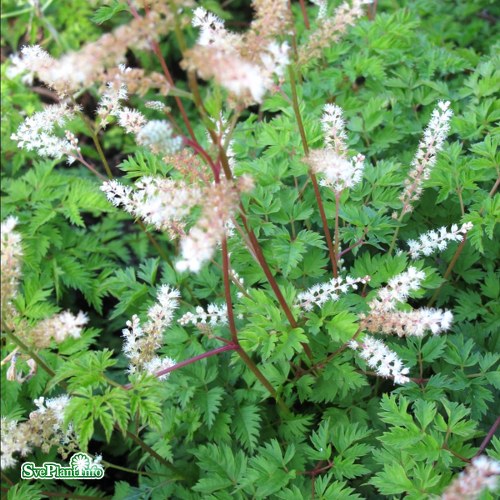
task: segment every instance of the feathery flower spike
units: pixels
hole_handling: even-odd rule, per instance
[[[423,182],[429,178],[432,169],[436,163],[437,159],[437,155],[442,148],[450,127],[450,121],[453,114],[450,108],[450,101],[440,101],[432,113],[431,119],[418,146],[417,152],[412,162],[412,168],[407,179],[405,181],[405,188],[400,198],[403,204],[401,215],[403,215],[412,211],[414,202],[420,198],[423,190]]]
[[[423,256],[429,256],[436,250],[444,251],[450,242],[462,242],[467,232],[473,227],[473,223],[467,222],[460,227],[456,224],[452,225],[449,232],[446,227],[442,227],[437,230],[430,231],[422,235],[416,240],[409,240],[407,243],[409,247],[409,251],[411,258],[415,260]]]
[[[369,337],[367,337],[360,342],[352,341],[348,344],[351,349],[358,351],[358,355],[365,360],[369,367],[373,368],[378,375],[387,378],[392,378],[396,384],[404,384],[410,381],[408,376],[409,372],[408,368],[404,367],[403,363],[396,353],[388,348],[382,341]]]
[[[227,315],[227,308],[226,304],[219,306],[215,304],[210,304],[205,312],[202,306],[197,306],[194,313],[190,312],[185,313],[178,321],[182,326],[186,326],[190,324],[197,326],[202,325],[207,325],[214,326],[227,324],[228,320]]]
[[[343,277],[340,276],[325,283],[319,283],[305,291],[298,294],[296,304],[305,311],[311,311],[316,304],[319,308],[329,301],[335,301],[339,299],[341,294],[347,293],[349,289],[357,290],[359,284],[366,284],[370,279],[369,275],[362,278],[353,278],[349,276]]]
[[[152,375],[159,371],[175,365],[175,360],[168,357],[161,358],[155,353],[162,345],[163,332],[172,322],[174,313],[179,304],[180,292],[176,289],[164,284],[157,293],[157,302],[148,311],[148,321],[142,326],[139,318],[136,314],[126,324],[127,328],[121,330],[124,338],[123,352],[129,360],[128,372],[131,374],[139,372],[145,372]],[[167,379],[168,373],[158,378],[161,380]]]

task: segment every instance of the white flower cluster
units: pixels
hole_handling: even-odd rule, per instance
[[[193,207],[201,202],[201,190],[194,186],[189,186],[182,182],[166,178],[152,177],[143,177],[140,181],[136,182],[135,189],[121,184],[115,180],[104,182],[100,189],[106,194],[109,201],[114,205],[122,208],[133,215],[142,219],[146,222],[155,226],[158,230],[174,232],[183,226],[182,219],[188,215]]]
[[[313,172],[321,175],[320,185],[331,188],[337,193],[339,193],[346,189],[352,188],[362,180],[365,156],[358,154],[349,159],[347,152],[345,124],[341,108],[333,104],[325,104],[324,111],[321,120],[325,143],[325,148],[311,151],[305,161],[309,164]]]
[[[107,83],[107,88],[101,98],[97,112],[101,120],[101,126],[106,126],[109,116],[115,116],[118,120],[118,124],[128,133],[134,134],[138,144],[149,148],[153,153],[158,154],[170,155],[180,150],[182,146],[182,138],[173,136],[173,128],[167,121],[161,120],[154,120],[148,121],[144,115],[137,110],[122,106],[122,101],[127,99],[128,96],[127,87],[122,77],[132,70],[120,64],[119,70],[114,81]]]
[[[167,155],[173,154],[181,149],[183,142],[181,136],[173,137],[173,127],[166,120],[151,120],[145,124],[142,128],[140,128],[136,136],[137,144],[148,147],[153,153]]]
[[[127,86],[121,80],[119,75],[115,80],[106,84],[106,88],[102,94],[97,110],[97,114],[101,121],[101,126],[104,128],[107,124],[109,116],[119,117],[122,110],[122,101],[128,98]],[[119,74],[120,76],[125,69],[120,68]]]
[[[1,422],[1,470],[15,465],[17,461],[13,454],[18,454],[23,457],[30,453],[33,447],[41,447],[44,453],[48,453],[51,446],[67,443],[74,431],[70,425],[67,429],[63,429],[64,414],[70,399],[66,394],[46,400],[43,396],[33,401],[37,407],[36,411],[31,412],[27,421],[21,423],[2,417]]]
[[[286,69],[289,63],[289,56],[290,46],[285,42],[280,44],[273,41],[263,49],[263,50],[260,54],[260,58],[262,65],[266,90],[272,86],[272,76],[275,75],[279,78],[283,78]]]
[[[221,223],[221,231],[213,232],[206,231],[197,226],[193,226],[187,235],[181,239],[180,243],[181,257],[176,263],[176,269],[182,272],[187,271],[198,273],[201,268],[213,255],[215,247],[220,241],[219,237],[223,230]]]
[[[64,412],[71,398],[67,395],[62,395],[55,398],[51,398],[46,400],[43,396],[39,398],[34,400],[35,407],[36,405],[38,409],[32,414],[43,414],[48,411],[52,411],[57,420],[57,422],[62,426],[64,419]]]
[[[206,187],[203,194],[204,200],[202,214],[186,235],[182,237],[180,243],[181,257],[176,264],[176,268],[180,271],[198,272],[201,268],[213,255],[218,245],[226,235],[226,222],[236,209],[238,198],[234,185],[230,182],[220,182]],[[244,185],[246,180],[242,178]]]
[[[155,100],[145,101],[145,107],[158,111],[164,111],[166,107],[166,106],[163,102]]]
[[[197,43],[202,46],[225,45],[231,43],[231,40],[226,39],[231,37],[231,33],[227,31],[223,20],[211,12],[206,11],[203,7],[198,7],[193,11],[192,26],[200,29]]]
[[[61,127],[74,117],[78,108],[71,108],[66,104],[55,104],[46,107],[43,111],[37,112],[30,116],[21,124],[16,132],[11,135],[11,139],[18,142],[17,146],[28,151],[36,151],[40,156],[58,159],[66,155],[68,156],[68,163],[73,163],[80,154],[80,149],[77,144],[76,138],[72,134],[68,137],[62,138],[55,135],[54,130],[57,127]]]
[[[148,321],[142,326],[139,318],[135,314],[127,324],[127,328],[122,331],[124,339],[123,352],[129,360],[128,373],[145,372],[153,375],[159,371],[175,365],[175,360],[168,357],[161,358],[155,353],[162,345],[162,333],[172,322],[174,313],[179,303],[180,291],[163,284],[157,296],[157,303],[148,310]],[[168,377],[167,373],[157,378],[162,380]]]
[[[126,107],[125,107],[118,113],[118,124],[128,133],[138,134],[145,128],[146,124],[146,119],[142,113],[136,110]]]
[[[13,216],[8,216],[1,224],[0,231],[1,265],[2,271],[1,275],[2,317],[8,312],[3,310],[4,303],[12,313],[10,304],[12,299],[16,296],[21,275],[21,258],[23,254],[20,233],[14,230],[19,220]]]
[[[15,260],[17,260],[22,256],[21,235],[14,230],[18,223],[18,218],[14,216],[10,216],[0,223],[0,239],[2,262],[5,261],[6,265],[12,266]]]
[[[197,326],[200,325],[207,325],[214,326],[227,324],[228,320],[227,315],[227,306],[223,305],[219,306],[215,304],[208,305],[206,312],[200,305],[195,309],[195,313],[187,312],[178,320],[179,324],[186,326],[190,324]]]
[[[453,318],[452,312],[446,310],[426,308],[422,308],[409,312],[393,311],[380,314],[371,314],[363,318],[362,324],[369,332],[374,333],[395,334],[401,337],[410,335],[413,336],[422,337],[428,331],[435,335],[441,333],[450,329]]]
[[[413,202],[419,199],[423,190],[422,185],[424,181],[430,177],[430,173],[436,162],[438,152],[442,149],[445,140],[449,131],[452,114],[449,101],[444,102],[440,101],[437,107],[433,111],[431,119],[424,133],[423,138],[419,144],[416,154],[412,162],[412,169],[409,174],[409,178],[405,182],[405,188],[400,198],[403,203],[402,215],[411,211]]]
[[[180,291],[167,285],[162,285],[157,295],[157,303],[152,306],[148,311],[149,322],[144,326],[145,330],[163,330],[169,326],[172,322],[175,310],[177,309],[179,304]]]
[[[344,155],[347,151],[347,135],[345,131],[345,120],[344,120],[342,108],[334,104],[326,104],[323,109],[324,111],[321,120],[322,128],[324,136],[325,144],[328,148],[332,149],[339,155]]]
[[[377,297],[370,304],[371,310],[377,312],[390,311],[394,310],[397,304],[402,302],[406,302],[411,292],[419,289],[422,281],[425,279],[425,273],[413,267],[409,267],[408,270],[390,279],[387,286],[379,290]]]
[[[199,50],[191,55],[191,62],[203,78],[207,79],[211,77],[237,97],[244,98],[250,97],[253,102],[261,103],[267,90],[272,89],[274,76],[281,78],[289,62],[289,45],[285,43],[280,44],[274,41],[268,43],[255,54],[250,54],[251,58],[243,57],[239,51],[244,44],[242,36],[227,31],[223,21],[215,15],[201,7],[194,9],[192,25],[200,30],[198,41],[198,48],[205,49],[205,52]]]
[[[11,64],[8,68],[6,73],[8,78],[13,78],[20,74],[24,74],[22,78],[23,84],[32,85],[35,73],[50,74],[50,70],[56,62],[44,49],[37,45],[31,46],[22,46],[20,54],[11,55]],[[54,82],[46,82],[50,84]]]
[[[1,422],[1,444],[0,448],[1,456],[0,465],[2,470],[12,467],[18,462],[14,457],[14,454],[18,453],[21,457],[26,457],[31,450],[31,447],[26,439],[22,428],[18,426],[16,421],[2,417]]]
[[[388,285],[379,290],[376,298],[369,303],[370,311],[369,315],[361,315],[361,326],[371,333],[395,334],[399,336],[413,336],[422,337],[426,331],[437,334],[447,331],[451,327],[453,316],[451,312],[447,310],[424,308],[408,312],[396,311],[397,304],[406,302],[411,292],[419,289],[422,281],[425,277],[425,273],[410,266],[407,271],[396,276],[389,280]]]
[[[318,21],[325,19],[327,15],[327,8],[328,4],[327,0],[311,0],[311,2],[315,5],[319,7],[317,18]]]
[[[487,456],[482,455],[472,459],[471,463],[452,483],[441,496],[441,500],[477,500],[485,489],[494,493],[499,484],[500,470],[500,462]]]
[[[58,59],[53,59],[39,46],[23,47],[20,53],[11,57],[11,64],[7,69],[9,78],[21,73],[28,72],[23,81],[31,84],[35,75],[37,79],[55,91],[61,97],[72,95],[87,88],[98,82],[106,81],[111,69],[126,60],[126,56],[129,49],[140,50],[151,50],[151,40],[158,40],[159,34],[165,34],[173,28],[173,11],[165,17],[166,6],[160,7],[164,14],[160,14],[157,7],[159,2],[155,2],[157,5],[151,5],[150,11],[119,26],[111,32],[107,31],[98,39],[84,44],[76,51],[68,51]],[[155,73],[152,72],[150,82],[155,80]],[[30,0],[30,5],[34,5],[38,2]],[[136,74],[140,75],[141,71],[137,69]],[[139,78],[138,85],[142,84]]]
[[[69,337],[74,338],[79,338],[83,329],[88,322],[88,317],[84,312],[80,311],[75,315],[69,311],[65,311],[60,313],[39,322],[30,333],[30,336],[37,347],[42,347],[46,345],[53,339],[59,344]]]
[[[359,284],[366,284],[370,279],[369,275],[362,278],[353,278],[349,276],[343,277],[340,276],[325,283],[319,283],[298,295],[296,303],[299,307],[305,311],[311,311],[316,304],[319,308],[328,301],[337,301],[342,293],[347,293],[349,289],[357,290]]]
[[[298,51],[298,61],[299,65],[306,64],[311,60],[317,59],[322,54],[324,49],[338,43],[349,27],[354,25],[359,18],[365,14],[364,4],[371,4],[373,0],[355,0],[343,1],[334,11],[332,15],[327,16],[327,0],[313,0],[313,3],[319,6],[318,19],[316,29],[312,31],[308,40],[302,44]]]
[[[391,350],[381,341],[368,336],[361,342],[351,341],[348,346],[354,350],[359,351],[359,356],[380,376],[393,379],[396,384],[404,384],[410,381],[408,376],[409,372],[408,368],[404,367],[403,363],[396,353]]]
[[[468,231],[473,227],[473,223],[467,222],[460,227],[456,224],[452,225],[449,232],[446,227],[442,227],[437,230],[433,230],[420,236],[417,240],[409,240],[407,243],[409,247],[409,252],[412,259],[417,259],[422,256],[429,256],[436,250],[444,251],[447,247],[450,241],[461,242]]]
[[[364,168],[364,163],[365,157],[359,154],[350,159],[338,155],[334,150],[326,149],[312,151],[309,156],[309,160],[314,171],[323,175],[320,181],[320,185],[331,188],[335,192],[339,193],[346,189],[352,188],[362,180]]]

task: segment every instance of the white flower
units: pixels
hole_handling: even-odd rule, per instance
[[[442,495],[441,500],[477,500],[485,489],[494,492],[498,486],[500,474],[500,462],[487,456],[482,455],[472,459],[471,464],[467,466],[463,472],[455,479]]]
[[[186,326],[190,324],[197,326],[201,324],[203,325],[208,324],[211,326],[224,325],[228,323],[227,312],[227,306],[225,305],[218,306],[215,304],[210,304],[206,311],[200,306],[196,307],[195,313],[187,312],[178,320],[179,324]]]
[[[64,413],[70,401],[70,397],[67,395],[62,395],[57,397],[46,400],[45,405],[48,410],[53,410],[54,414],[61,424],[64,420]]]
[[[161,120],[151,120],[139,129],[136,138],[138,144],[148,147],[153,153],[162,154],[172,154],[178,151],[182,146],[182,138],[179,136],[174,138],[172,126],[167,121]]]
[[[410,312],[394,311],[373,311],[365,317],[362,317],[362,326],[372,333],[396,334],[401,337],[406,336],[414,336],[421,337],[429,330],[434,336],[450,329],[453,318],[452,312],[438,309],[421,308]]]
[[[342,156],[347,153],[347,135],[345,131],[345,122],[342,109],[338,106],[334,104],[326,104],[324,107],[324,112],[321,119],[322,128],[325,140],[325,145],[329,148],[333,149],[338,155]]]
[[[40,156],[58,159],[65,155],[69,155],[73,156],[77,153],[75,150],[75,144],[70,140],[59,137],[54,134],[55,127],[62,127],[66,122],[74,117],[75,112],[75,108],[69,108],[67,104],[56,104],[48,106],[42,111],[34,113],[23,122],[15,133],[11,135],[11,139],[17,141],[17,146],[28,151],[36,151]]]
[[[353,342],[349,343],[349,347],[354,350],[359,350],[359,356],[366,361],[367,365],[374,369],[379,376],[393,379],[396,384],[404,384],[410,381],[408,375],[410,370],[405,367],[395,352],[391,351],[382,341],[367,336],[361,343]]]
[[[176,361],[171,358],[167,357],[162,358],[158,357],[154,357],[149,361],[144,364],[144,370],[150,374],[154,376],[158,372],[175,366]],[[156,377],[160,380],[166,380],[170,374],[168,373]]]
[[[11,314],[13,311],[11,301],[17,294],[21,272],[21,258],[23,254],[20,233],[14,230],[18,222],[17,216],[9,216],[1,223],[0,228],[1,267],[2,272],[1,277],[2,307],[5,303]],[[2,315],[6,314],[2,309]]]
[[[127,133],[138,133],[141,129],[146,123],[146,119],[144,115],[138,111],[126,107],[118,112],[118,121],[119,125],[125,129]]]
[[[317,16],[318,21],[326,18],[327,12],[327,8],[328,4],[327,0],[311,0],[311,2],[319,7],[318,13]]]
[[[23,428],[19,426],[16,421],[1,417],[1,441],[0,445],[1,459],[0,468],[3,470],[14,466],[17,462],[13,455],[18,452],[23,457],[27,456],[31,452],[31,447],[28,441],[28,436],[23,432]]]
[[[264,74],[258,65],[246,61],[238,56],[234,57],[221,55],[224,60],[221,64],[217,66],[219,71],[216,77],[227,90],[239,97],[249,93],[254,101],[258,103],[262,102],[264,96],[269,84],[269,78]]]
[[[420,141],[417,152],[412,163],[412,168],[405,182],[405,188],[400,198],[403,203],[402,214],[409,213],[412,209],[413,202],[419,199],[423,190],[422,185],[424,181],[430,177],[430,173],[436,162],[438,152],[442,149],[444,142],[449,131],[451,118],[453,113],[449,107],[451,102],[447,102],[440,101],[437,107],[433,111],[431,119],[424,133],[423,139]]]
[[[420,236],[417,240],[410,240],[407,242],[412,259],[418,259],[421,255],[425,256],[429,256],[436,250],[444,251],[447,247],[449,242],[455,241],[459,242],[463,241],[465,235],[473,227],[472,223],[468,222],[463,224],[460,228],[455,224],[452,225],[449,232],[446,227],[442,227],[437,230],[433,230]]]
[[[36,344],[40,346],[48,344],[52,338],[59,344],[69,337],[74,338],[79,338],[83,329],[88,322],[88,318],[86,314],[81,311],[76,315],[69,311],[65,311],[43,320],[36,325],[31,333],[31,336]]]
[[[122,208],[133,215],[142,219],[149,224],[153,225],[159,230],[169,231],[179,226],[183,218],[189,214],[191,209],[201,201],[201,192],[196,186],[188,186],[181,182],[166,178],[154,177],[144,177],[136,183],[136,189],[123,185],[115,180],[107,181],[101,186],[101,190],[106,193],[108,200],[114,205]]]
[[[42,48],[36,44],[32,46],[24,46],[21,50],[21,56],[16,54],[11,57],[11,64],[7,70],[7,74],[8,78],[13,78],[19,74],[26,73],[22,79],[23,83],[30,85],[32,84],[35,73],[44,72],[50,69],[56,61]]]
[[[220,239],[213,237],[216,235],[205,231],[194,225],[187,235],[182,238],[180,243],[181,259],[176,262],[176,269],[182,272],[187,271],[198,273],[204,263],[211,258]]]
[[[409,267],[408,270],[390,279],[387,286],[379,290],[377,297],[369,304],[372,311],[378,312],[385,311],[390,311],[395,309],[397,303],[406,301],[412,291],[418,290],[423,279],[425,279],[425,273],[416,269],[415,267]]]
[[[347,276],[344,278],[339,276],[325,283],[319,283],[305,291],[300,293],[297,297],[297,304],[302,310],[309,311],[313,309],[314,305],[321,306],[328,301],[335,301],[339,299],[340,294],[347,293],[350,288],[354,290],[358,289],[358,284],[366,284],[370,279],[369,275],[362,278],[354,278]]]
[[[156,352],[162,345],[163,332],[172,322],[174,313],[179,304],[180,293],[177,289],[163,284],[157,294],[157,302],[148,311],[148,321],[142,326],[139,318],[136,314],[126,324],[127,328],[121,330],[124,338],[123,352],[129,360],[128,372],[132,374],[138,372],[145,372],[152,375],[161,370],[175,365],[175,360],[167,357],[159,358]],[[159,378],[165,380],[167,374]]]
[[[163,330],[171,324],[175,310],[178,308],[179,300],[181,296],[180,291],[168,285],[162,285],[157,295],[157,304],[153,305],[148,311],[149,322],[144,327],[146,331],[153,329]]]
[[[313,172],[321,175],[320,185],[331,188],[338,193],[347,188],[351,188],[358,184],[362,179],[364,167],[364,156],[360,154],[351,159],[344,156],[340,156],[334,149],[328,148],[312,150],[305,161],[310,165]]]
[[[106,83],[106,89],[103,93],[99,102],[99,106],[97,110],[97,113],[101,119],[101,125],[105,126],[110,115],[114,116],[118,116],[122,109],[122,105],[121,101],[127,99],[128,95],[126,85],[122,82],[118,80],[111,82]]]
[[[274,74],[280,78],[284,77],[284,72],[289,63],[289,53],[290,47],[286,42],[279,44],[276,42],[271,42],[260,55],[260,56],[264,70],[270,75]]]
[[[164,110],[166,106],[163,102],[159,101],[151,100],[153,101],[147,101],[145,102],[145,106],[150,109],[153,109],[157,111],[162,111]]]
[[[199,38],[198,38],[197,43],[202,46],[215,45],[219,43],[224,43],[224,40],[227,34],[224,23],[219,17],[212,13],[207,11],[202,7],[197,7],[193,12],[192,26],[200,28]]]

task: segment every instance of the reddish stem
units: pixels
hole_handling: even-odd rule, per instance
[[[351,251],[358,246],[364,243],[364,239],[366,235],[367,230],[365,229],[364,235],[352,245],[338,254],[338,259],[339,259],[344,255]]]
[[[212,350],[193,357],[178,363],[173,366],[166,368],[155,373],[155,377],[159,377],[166,374],[198,361],[202,359],[217,355],[223,352],[233,350],[237,350],[237,346],[232,343],[220,347]],[[132,384],[128,384],[122,387],[128,391],[133,388]]]
[[[478,450],[474,457],[476,457],[482,454],[492,439],[500,424],[500,416],[497,418],[485,437]]]
[[[184,141],[186,145],[190,146],[195,152],[204,158],[204,159],[210,167],[214,175],[215,181],[219,183],[220,172],[221,166],[220,168],[220,163],[215,164],[211,157],[203,147],[195,140],[184,137]]]
[[[169,83],[173,86],[175,86],[172,78],[167,66],[159,45],[157,41],[153,41],[152,46],[153,50],[159,61],[162,68],[163,72]],[[179,96],[174,96],[174,100],[175,100],[181,114],[184,122],[191,138],[196,142],[196,137],[186,113],[185,109]]]
[[[253,231],[249,228],[246,217],[244,214],[244,209],[242,205],[240,215],[245,229],[248,235],[256,257],[263,270],[272,289],[292,328],[297,328],[298,324],[294,317],[292,312],[285,299],[266,261],[259,243]],[[309,345],[305,343],[301,343],[308,358],[312,361],[313,359],[313,355]]]
[[[299,0],[300,5],[301,7],[302,15],[304,20],[304,24],[306,29],[310,29],[310,23],[308,17],[307,11],[304,0]]]
[[[226,303],[227,307],[228,319],[233,345],[237,353],[243,361],[256,377],[275,399],[278,405],[284,413],[290,415],[290,411],[286,405],[272,385],[250,357],[239,344],[234,318],[233,306],[230,291],[229,264],[229,258],[226,238],[223,238],[222,243],[223,271],[223,277]]]
[[[335,278],[337,275],[337,264],[335,254],[326,216],[317,181],[315,174],[309,169],[309,176],[313,184],[314,191],[322,222],[323,229],[327,243],[330,258],[333,268]],[[292,103],[299,130],[299,132],[305,155],[308,156],[309,152],[309,148],[300,112],[296,86],[295,75],[291,64],[289,67],[289,72],[292,96]]]
[[[85,160],[81,154],[77,157],[77,160],[81,163],[98,177],[102,180],[107,180],[106,176],[103,175],[99,172],[89,163]]]

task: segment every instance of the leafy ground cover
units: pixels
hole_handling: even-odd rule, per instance
[[[2,19],[2,491],[6,498],[248,498],[317,499],[369,498],[494,498],[500,448],[498,436],[499,336],[498,234],[500,161],[498,151],[499,87],[498,8],[488,0],[445,2],[415,1],[339,4],[269,1],[202,2],[203,9],[189,1],[29,2],[5,0]],[[86,452],[106,469],[100,481],[29,481],[19,478],[22,461],[67,463],[74,451]]]

